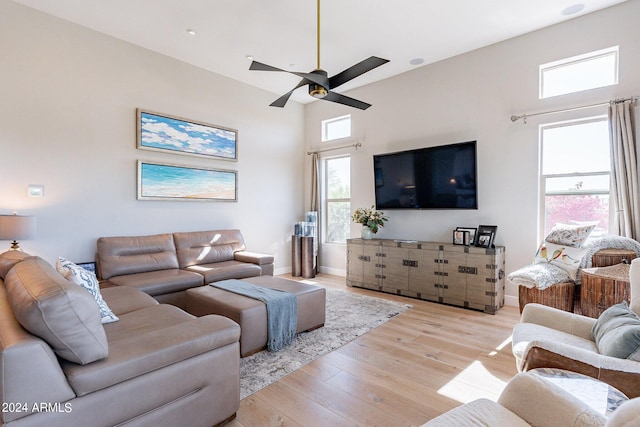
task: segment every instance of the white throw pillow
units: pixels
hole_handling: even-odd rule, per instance
[[[565,224],[557,223],[545,238],[546,242],[574,247],[580,247],[587,239],[598,223]]]
[[[577,248],[560,245],[544,241],[537,250],[534,262],[536,264],[545,263],[549,263],[561,268],[567,272],[572,280],[576,281],[576,276],[583,257],[587,252],[589,248]]]
[[[94,298],[100,309],[102,323],[110,323],[120,320],[111,310],[103,299],[100,292],[99,283],[95,274],[69,261],[62,257],[58,257],[56,264],[56,270],[64,277],[71,282],[78,285],[88,291]]]

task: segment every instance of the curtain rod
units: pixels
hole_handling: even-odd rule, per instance
[[[331,151],[345,148],[354,147],[357,149],[362,146],[362,142],[357,142],[352,144],[341,146],[328,148],[326,149],[313,151],[309,151],[308,150],[307,155],[316,154],[323,152]]]
[[[511,116],[511,121],[515,122],[520,119],[524,119],[526,124],[526,118],[542,115],[553,114],[562,112],[566,112],[589,108],[599,106],[603,106],[611,104],[615,104],[629,100],[636,101],[640,98],[639,96],[632,96],[632,97],[616,99],[614,100],[592,104],[560,109],[535,113],[519,115],[520,116],[514,115]]]

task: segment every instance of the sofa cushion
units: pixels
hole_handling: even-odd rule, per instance
[[[86,270],[72,262],[62,257],[58,257],[56,264],[56,270],[68,280],[73,283],[81,287],[90,293],[97,303],[100,310],[101,318],[102,323],[109,323],[118,321],[118,317],[114,314],[102,297],[99,286],[99,283],[94,273]]]
[[[102,288],[101,291],[103,298],[115,314],[119,316],[119,315],[131,312],[149,306],[157,305],[158,301],[149,295],[135,288],[126,286],[109,286],[111,287]]]
[[[623,302],[612,306],[605,310],[598,318],[592,330],[592,334],[595,341],[601,354],[624,359],[628,358],[636,361],[640,361],[640,318],[633,312],[629,308],[625,300]]]
[[[169,269],[178,268],[178,261],[176,255],[174,242],[171,233],[147,236],[113,237],[100,237],[97,242],[97,263],[101,279],[108,279],[114,276]]]
[[[231,279],[240,279],[259,276],[262,274],[262,270],[260,266],[232,260],[233,261],[227,261],[208,264],[196,265],[190,266],[185,269],[200,274],[204,277],[204,283],[208,284],[217,281]]]
[[[10,250],[0,254],[0,279],[4,279],[11,268],[16,264],[31,256],[24,252],[16,250]]]
[[[208,316],[197,318],[174,306],[162,304],[145,307],[122,315],[119,322],[103,325],[110,344],[109,357],[90,365],[81,366],[67,363],[62,364],[63,369],[72,388],[80,396],[114,385],[187,359],[216,349],[220,347],[235,343],[239,340],[240,328],[236,323],[222,316]]]
[[[108,282],[121,286],[128,286],[133,287],[152,296],[161,295],[169,293],[181,291],[194,287],[203,285],[204,283],[202,275],[192,272],[175,269],[169,270],[161,270],[111,277]]]
[[[184,268],[192,265],[207,264],[225,261],[233,260],[235,251],[243,251],[246,249],[243,237],[240,230],[234,229],[230,230],[221,230],[173,233],[180,268]]]
[[[100,311],[93,297],[86,291],[64,279],[53,267],[40,258],[32,257],[17,264],[8,272],[5,282],[9,301],[16,318],[24,328],[47,342],[58,356],[69,361],[80,364],[86,364],[106,357],[108,353],[108,343],[101,321]]]

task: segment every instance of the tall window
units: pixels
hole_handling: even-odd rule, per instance
[[[327,158],[323,160],[324,166],[325,229],[325,241],[328,243],[340,243],[344,244],[349,235],[350,225],[350,156],[337,157]]]
[[[610,154],[608,135],[608,125],[606,117],[597,117],[589,119],[541,126],[540,138],[541,142],[541,191],[543,212],[541,228],[545,236],[556,223],[599,222],[594,233],[608,233],[609,213]]]
[[[338,117],[322,121],[322,141],[330,141],[338,139],[350,137],[351,135],[351,115],[346,115],[344,116]]]

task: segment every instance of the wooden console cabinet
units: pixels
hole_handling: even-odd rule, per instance
[[[489,249],[441,243],[412,241],[399,241],[387,239],[347,239],[347,285],[369,289],[426,300],[479,310],[493,314],[504,305],[505,285],[505,248],[500,246]]]

